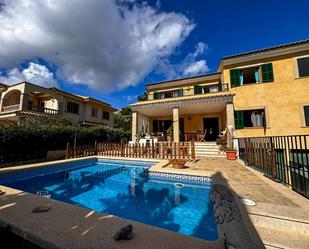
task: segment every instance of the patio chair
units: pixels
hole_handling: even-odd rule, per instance
[[[206,142],[206,137],[207,129],[205,129],[204,134],[199,134],[198,137],[198,141],[201,142]]]

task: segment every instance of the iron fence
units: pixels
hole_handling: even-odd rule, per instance
[[[287,136],[275,136],[265,137],[243,138],[238,138],[239,152],[239,158],[243,160],[246,165],[261,171],[275,180],[290,186],[299,193],[309,198],[309,141],[309,135],[291,135]]]

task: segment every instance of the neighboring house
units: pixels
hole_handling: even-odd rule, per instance
[[[19,121],[23,117],[27,115],[59,115],[70,118],[74,124],[79,124],[85,126],[103,125],[113,127],[113,114],[116,110],[110,104],[88,97],[69,93],[56,88],[46,88],[27,82],[22,82],[17,84],[9,86],[0,84],[0,125],[8,126]]]
[[[131,105],[132,111],[132,140],[136,142],[143,127],[147,123],[148,133],[165,133],[169,127],[173,126],[175,142],[191,139],[195,134],[202,133],[206,130],[206,141],[214,141],[227,126],[233,126],[236,130],[235,137],[248,137],[296,134],[309,134],[309,39],[292,43],[230,56],[222,58],[217,73],[199,76],[148,84],[146,87],[147,91],[144,96],[140,97],[138,102]]]

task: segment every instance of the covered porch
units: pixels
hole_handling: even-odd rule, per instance
[[[186,97],[175,99],[150,101],[142,104],[138,104],[131,107],[133,111],[132,118],[132,142],[138,142],[142,139],[155,139],[155,141],[170,141],[177,142],[194,140],[199,142],[216,141],[224,130],[229,125],[234,127],[234,113],[232,101],[233,95],[231,94],[203,96],[197,98],[190,98]]]
[[[61,102],[59,100],[59,96],[57,96],[52,92],[47,89],[43,89],[33,85],[25,86],[26,89],[15,89],[9,90],[3,94],[2,98],[0,102],[0,113],[5,113],[19,111],[25,111],[42,113],[47,114],[58,114],[60,107]]]

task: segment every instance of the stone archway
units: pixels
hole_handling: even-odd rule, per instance
[[[1,111],[6,112],[6,111],[10,111],[19,110],[20,108],[21,95],[21,91],[16,89],[15,89],[6,93],[2,98]]]

